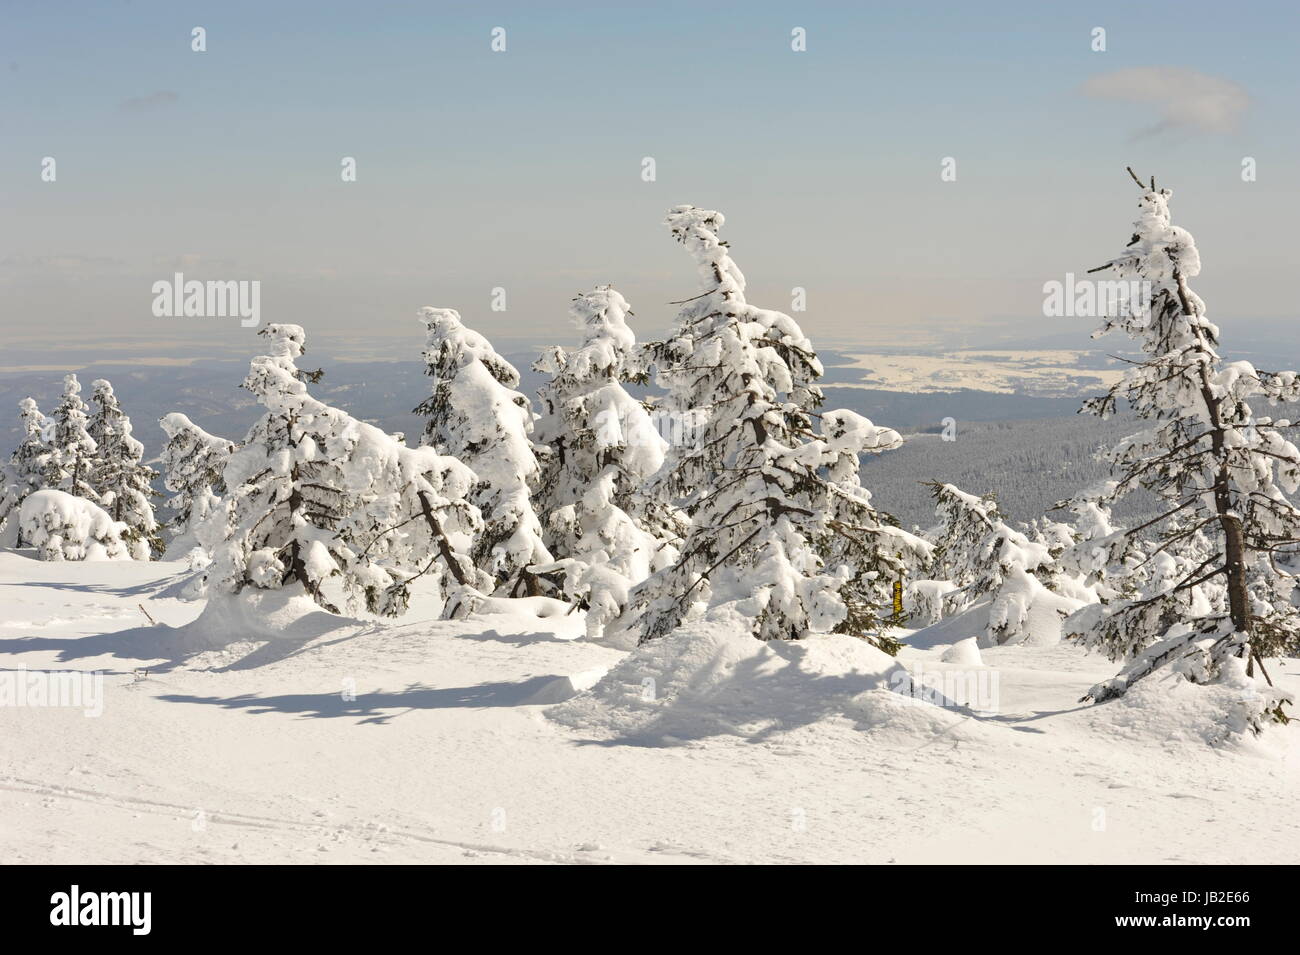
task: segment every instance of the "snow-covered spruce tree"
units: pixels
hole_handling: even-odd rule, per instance
[[[98,503],[99,497],[92,482],[96,445],[88,430],[89,423],[88,408],[81,396],[81,387],[75,374],[70,374],[64,377],[64,392],[51,417],[53,424],[50,442],[50,453],[46,461],[45,486],[65,492]]]
[[[23,540],[18,515],[23,501],[32,493],[44,487],[50,450],[47,440],[52,428],[51,423],[40,411],[34,399],[28,397],[19,402],[22,439],[3,469],[3,478],[0,487],[0,546],[24,546],[27,542]]]
[[[587,608],[587,633],[594,638],[625,608],[630,588],[677,558],[673,540],[658,540],[645,514],[640,490],[662,465],[667,443],[657,430],[645,405],[627,392],[624,382],[645,383],[647,375],[637,360],[634,335],[625,320],[631,312],[623,296],[607,285],[576,297],[569,312],[586,336],[577,350],[548,349],[533,366],[552,377],[538,391],[541,410],[533,437],[544,450],[534,503],[557,567],[565,572],[564,594]]]
[[[944,597],[944,615],[961,612],[997,586],[1001,576],[985,554],[986,542],[995,547],[1005,534],[1010,532],[1003,521],[995,499],[992,495],[980,497],[964,492],[950,484],[927,482],[934,500],[938,524],[927,534],[934,546],[931,573],[934,579],[948,581],[954,586]]]
[[[1069,528],[1056,522],[1040,524],[1033,530],[1033,537],[1006,525],[992,496],[976,497],[948,484],[929,482],[940,522],[935,532],[932,571],[934,577],[951,582],[952,588],[944,593],[944,612],[956,613],[988,600],[988,623],[979,643],[985,646],[1060,639],[1060,622],[1081,605],[1096,599],[1080,579],[1064,573],[1057,559],[1074,540]]]
[[[462,617],[476,609],[493,586],[493,578],[475,566],[470,553],[485,528],[478,509],[470,500],[478,479],[466,465],[429,447],[410,449],[375,427],[354,421],[344,434],[342,443],[352,486],[364,487],[348,517],[348,535],[367,542],[354,562],[368,564],[374,583],[366,583],[365,598],[370,609],[391,616],[406,612],[411,585],[416,579],[425,578],[441,601],[443,617]]]
[[[1150,427],[1125,439],[1107,453],[1118,479],[1103,499],[1106,504],[1142,486],[1162,502],[1161,514],[1122,536],[1150,535],[1145,562],[1151,569],[1140,594],[1084,609],[1068,625],[1081,641],[1128,662],[1116,677],[1091,689],[1084,700],[1104,701],[1118,696],[1155,671],[1166,668],[1197,684],[1220,683],[1240,693],[1236,724],[1258,730],[1270,719],[1285,721],[1282,705],[1290,696],[1273,687],[1262,660],[1294,645],[1298,631],[1295,582],[1300,541],[1300,512],[1287,497],[1300,486],[1300,451],[1282,434],[1289,422],[1254,413],[1252,399],[1272,404],[1300,399],[1300,378],[1293,372],[1261,372],[1245,361],[1226,362],[1218,355],[1219,329],[1205,318],[1205,304],[1187,285],[1202,267],[1192,235],[1170,222],[1170,191],[1143,182],[1135,231],[1122,254],[1097,269],[1146,284],[1139,306],[1107,320],[1093,337],[1118,329],[1132,336],[1145,354],[1104,397],[1088,400],[1083,410],[1106,417],[1122,399]]]
[[[308,396],[305,382],[313,377],[297,368],[296,361],[304,352],[305,334],[299,325],[271,324],[258,331],[270,341],[269,355],[254,358],[242,386],[254,394],[267,411],[250,429],[242,447],[228,459],[223,478],[230,493],[225,511],[226,533],[216,552],[212,577],[220,590],[238,594],[248,586],[272,591],[296,583],[321,606],[333,612],[340,612],[320,591],[327,578],[337,575],[344,556],[335,532],[348,507],[323,446],[337,423],[330,409]]]
[[[486,338],[465,326],[455,310],[425,307],[419,313],[427,328],[426,373],[433,378],[432,394],[413,411],[428,417],[422,443],[467,465],[477,478],[471,500],[481,513],[485,528],[474,543],[472,554],[475,564],[492,578],[499,593],[512,595],[541,593],[545,582],[528,568],[553,561],[530,496],[541,472],[532,440],[533,412],[527,398],[516,390],[520,380],[516,368],[496,353]]]
[[[92,385],[92,400],[96,406],[86,429],[96,446],[89,482],[95,488],[100,505],[117,521],[126,525],[125,539],[134,559],[147,560],[152,555],[160,555],[163,547],[151,499],[158,496],[151,483],[159,473],[142,462],[144,447],[132,434],[132,424],[122,409],[110,382],[99,378]]]
[[[798,324],[788,315],[751,306],[744,298],[745,280],[716,233],[725,221],[720,213],[680,205],[671,211],[666,222],[697,263],[703,291],[683,303],[673,337],[652,351],[669,410],[682,416],[699,415],[702,422],[694,441],[674,443],[648,491],[654,497],[683,507],[691,522],[677,562],[633,590],[624,618],[636,623],[641,643],[656,639],[706,610],[728,603],[753,620],[753,634],[761,639],[798,639],[814,633],[849,632],[871,639],[884,649],[895,650],[898,644],[883,634],[883,616],[892,582],[905,566],[900,553],[919,554],[929,546],[893,525],[870,505],[870,495],[858,482],[859,454],[897,447],[900,435],[847,410],[816,414],[823,396],[816,382],[823,369]]]
[[[311,397],[305,384],[320,377],[295,366],[306,342],[301,326],[268,325],[258,333],[270,339],[270,354],[253,360],[244,384],[267,409],[226,463],[222,477],[227,489],[224,539],[217,548],[211,578],[223,592],[238,593],[249,587],[270,591],[296,585],[328,611],[339,612],[322,588],[335,580],[351,602],[390,617],[406,610],[411,581],[425,576],[444,585],[441,594],[447,600],[457,588],[473,590],[481,582],[464,551],[478,527],[477,514],[464,498],[474,478],[465,466],[428,449],[411,450],[383,432]]]
[[[166,503],[173,514],[166,524],[174,537],[168,547],[169,556],[178,557],[197,546],[205,549],[212,543],[200,540],[200,530],[220,509],[226,490],[223,477],[224,468],[235,448],[235,443],[209,433],[195,424],[184,414],[173,412],[160,419],[159,423],[167,437],[161,456],[164,472],[164,486],[174,494]]]

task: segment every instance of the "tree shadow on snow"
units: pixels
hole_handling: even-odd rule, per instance
[[[199,654],[222,647],[193,637],[186,625],[178,628],[159,624],[73,638],[54,638],[35,636],[0,639],[0,654],[54,651],[60,664],[107,656],[131,662],[133,669],[138,666],[159,673],[175,670]],[[270,640],[261,635],[251,635],[244,639],[259,645],[251,652],[227,665],[213,668],[219,672],[258,668],[293,656],[311,646],[324,646],[345,641],[374,631],[374,627],[362,627],[331,640],[314,643],[319,637],[338,629],[336,618],[322,613],[317,617],[309,616],[295,622],[294,627],[284,635]],[[232,635],[233,640],[238,641],[241,635]]]
[[[176,631],[166,626],[143,626],[101,634],[94,634],[76,638],[55,638],[34,636],[0,639],[0,654],[54,651],[58,662],[67,663],[103,656],[109,656],[129,661],[137,665],[146,665],[150,670],[162,672],[173,669],[198,651],[178,652],[171,635]]]
[[[531,631],[515,633],[503,633],[494,629],[479,632],[461,633],[457,634],[457,639],[465,639],[483,642],[494,641],[520,646],[524,646],[542,643],[572,643],[576,645],[580,642],[573,638],[562,637],[551,631]]]
[[[530,703],[533,697],[557,679],[556,675],[546,675],[515,682],[501,682],[462,687],[438,688],[415,684],[402,691],[359,692],[354,700],[345,700],[340,692],[267,696],[245,695],[227,698],[172,694],[160,695],[156,699],[176,703],[207,705],[259,714],[272,713],[295,714],[302,718],[355,718],[358,724],[383,724],[410,711],[431,709],[511,707]]]
[[[1011,729],[1024,732],[1045,733],[1046,731],[1038,728],[1020,725],[1036,721],[1089,709],[1094,708],[1095,704],[1082,703],[1072,707],[1050,710],[1038,710],[1027,716],[994,714],[981,717],[987,722],[1006,726]]]
[[[76,581],[38,580],[5,581],[3,587],[33,587],[39,589],[68,591],[90,594],[101,594],[123,599],[170,598],[178,597],[193,576],[190,572],[182,572],[161,578],[154,578],[134,584],[89,583]]]

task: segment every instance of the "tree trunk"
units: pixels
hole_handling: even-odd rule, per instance
[[[1208,363],[1200,363],[1201,394],[1211,421],[1212,454],[1219,467],[1213,490],[1216,513],[1224,535],[1224,572],[1226,577],[1230,614],[1234,631],[1245,634],[1248,642],[1241,652],[1247,656],[1247,674],[1253,675],[1253,654],[1249,645],[1252,628],[1246,579],[1245,544],[1240,517],[1232,512],[1230,488],[1231,475],[1224,441],[1225,427],[1220,416],[1220,400],[1213,395],[1208,375]],[[1176,268],[1174,274],[1178,286],[1180,303],[1184,314],[1195,321],[1197,316],[1190,303],[1184,278]],[[1198,324],[1195,328],[1198,343],[1202,350],[1209,351]]]
[[[433,512],[425,491],[417,491],[417,497],[420,503],[423,515],[435,539],[439,553],[444,560],[457,583],[463,586],[467,584],[468,580],[448,542],[438,520]]]

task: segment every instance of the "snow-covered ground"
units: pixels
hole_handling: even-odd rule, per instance
[[[0,857],[9,862],[104,863],[157,862],[895,862],[1280,863],[1300,852],[1300,727],[1275,728],[1261,742],[1207,745],[1203,688],[1158,686],[1097,708],[1075,702],[1090,685],[1115,673],[1115,665],[1066,645],[949,651],[961,627],[931,628],[899,657],[911,671],[997,681],[990,713],[932,706],[811,665],[818,651],[785,651],[746,668],[719,659],[708,684],[726,690],[727,719],[680,719],[672,735],[592,730],[596,693],[546,712],[627,655],[582,639],[581,616],[537,616],[555,609],[538,601],[511,601],[507,612],[456,622],[437,621],[420,604],[396,623],[354,623],[316,615],[273,642],[238,641],[203,651],[192,626],[201,606],[178,599],[183,565],[166,563],[43,563],[13,552],[0,556],[0,668],[104,670],[102,716],[69,707],[0,706]],[[1300,666],[1271,661],[1273,677],[1300,692]],[[749,707],[760,719],[736,718],[735,707]],[[660,705],[677,705],[667,686]]]

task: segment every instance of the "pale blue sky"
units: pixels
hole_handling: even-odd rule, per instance
[[[566,305],[575,292],[610,281],[630,299],[644,335],[661,329],[696,282],[692,264],[660,224],[667,207],[684,201],[725,211],[728,238],[757,304],[789,310],[791,286],[808,288],[808,312],[798,316],[815,341],[957,345],[1054,332],[1041,317],[1042,282],[1096,265],[1123,247],[1136,196],[1125,163],[1175,188],[1175,217],[1196,235],[1207,267],[1196,286],[1220,323],[1295,316],[1287,282],[1300,264],[1296,242],[1300,17],[1292,3],[729,3],[609,4],[151,2],[45,3],[4,0],[0,12],[0,346],[46,347],[40,341],[126,343],[131,353],[248,350],[251,332],[232,320],[153,318],[150,285],[180,267],[190,279],[261,279],[263,321],[299,321],[317,341],[369,340],[384,354],[415,356],[422,342],[414,313],[423,304],[454,307],[489,336],[567,338]],[[1186,122],[1152,134],[1163,107],[1089,97],[1080,88],[1101,73],[1152,67],[1190,69],[1243,91],[1249,102],[1224,124]],[[340,157],[356,156],[359,182],[340,182]],[[58,182],[40,181],[41,157],[56,157]],[[1241,182],[1241,157],[1258,160],[1258,182]],[[207,29],[207,53],[190,51],[191,27]],[[957,158],[957,182],[940,182],[942,157]],[[508,51],[490,52],[490,29],[506,28]],[[493,286],[507,289],[507,312],[488,309]],[[790,50],[791,28],[807,29],[807,53]],[[657,182],[640,180],[643,156],[656,158]],[[1107,52],[1092,52],[1090,30],[1107,29]]]

